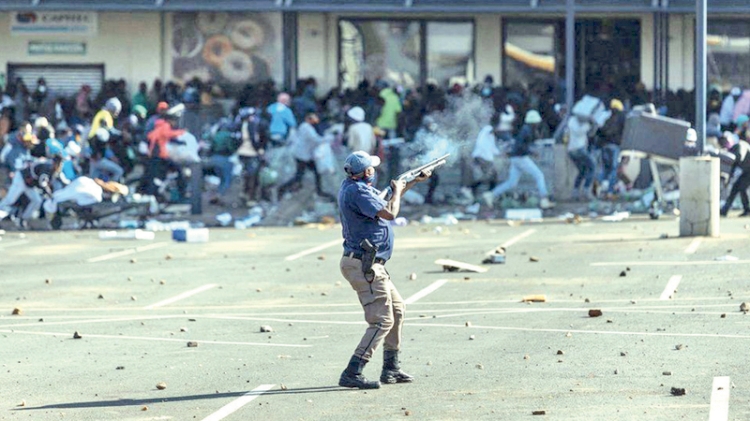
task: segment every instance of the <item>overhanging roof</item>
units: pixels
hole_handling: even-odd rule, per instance
[[[155,11],[277,11],[360,13],[374,12],[389,13],[562,13],[566,11],[566,0],[349,0],[0,0],[0,11]],[[575,0],[575,10],[580,13],[633,12],[644,13],[656,12],[679,13],[695,13],[695,0]],[[708,12],[714,14],[750,13],[750,0],[708,0]]]

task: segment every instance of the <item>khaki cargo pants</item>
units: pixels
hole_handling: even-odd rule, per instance
[[[363,274],[361,260],[345,256],[341,258],[340,267],[341,273],[357,293],[365,314],[365,319],[369,325],[354,354],[367,361],[371,359],[374,352],[384,340],[384,350],[399,351],[401,342],[401,330],[405,313],[405,305],[401,296],[391,281],[390,277],[384,266],[380,264],[374,264],[372,268],[375,274],[373,281],[369,283]]]

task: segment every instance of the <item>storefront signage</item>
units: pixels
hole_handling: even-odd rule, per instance
[[[31,41],[28,45],[28,55],[86,55],[86,43],[80,42],[43,42]]]
[[[17,36],[28,35],[81,35],[89,36],[97,34],[97,25],[98,21],[96,12],[80,12],[72,11],[70,12],[15,12],[11,13],[11,35]]]

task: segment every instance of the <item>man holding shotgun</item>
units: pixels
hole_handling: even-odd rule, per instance
[[[359,150],[347,156],[344,168],[348,177],[342,182],[338,198],[344,241],[344,252],[340,264],[340,271],[357,293],[369,326],[339,380],[339,386],[363,389],[380,388],[380,382],[389,384],[411,382],[414,378],[400,369],[398,355],[401,343],[401,330],[405,313],[405,303],[392,282],[385,266],[393,251],[394,235],[390,222],[399,214],[401,196],[415,184],[427,180],[434,169],[445,163],[447,155],[416,169],[408,171],[392,181],[390,187],[381,192],[372,186],[375,178],[375,169],[380,163],[380,158]],[[380,381],[370,381],[361,373],[380,343],[384,341],[384,360]],[[392,193],[388,199],[388,189]]]

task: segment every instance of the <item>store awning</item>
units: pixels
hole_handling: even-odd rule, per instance
[[[567,0],[351,0],[1,0],[0,11],[65,11],[70,10],[93,11],[280,11],[356,13],[376,12],[389,13],[443,13],[447,14],[488,13],[565,13]],[[695,0],[576,0],[575,13],[605,13],[609,12],[632,13],[643,13],[658,12],[691,14],[695,12]],[[708,11],[712,14],[750,13],[750,0],[709,0]]]

